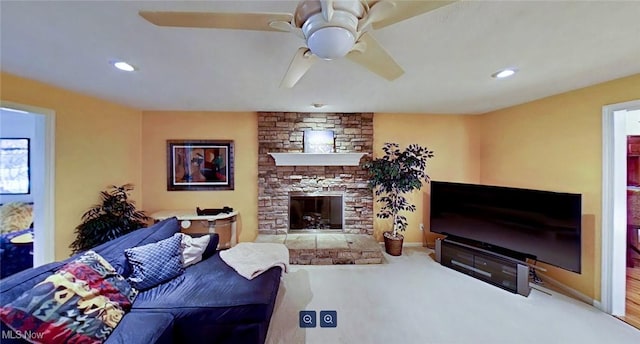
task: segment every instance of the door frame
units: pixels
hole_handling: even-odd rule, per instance
[[[35,205],[34,210],[34,235],[37,239],[34,242],[34,267],[42,265],[51,262],[55,260],[55,165],[55,111],[49,109],[28,105],[7,101],[0,100],[0,106],[6,108],[27,112],[33,115],[39,116],[36,121],[36,135],[43,135],[44,149],[44,171],[34,171],[34,174],[39,175],[43,182],[44,187],[41,192],[34,192],[33,199]]]
[[[627,218],[626,183],[626,111],[640,109],[640,100],[625,102],[603,106],[602,115],[602,217],[601,232],[602,236],[601,259],[601,301],[598,307],[607,313],[617,316],[624,316],[625,312],[626,292],[626,260]]]

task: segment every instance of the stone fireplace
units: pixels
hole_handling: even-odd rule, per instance
[[[258,140],[259,144],[258,173],[259,196],[258,201],[258,225],[260,234],[283,234],[304,231],[318,231],[331,230],[354,234],[373,234],[373,195],[367,184],[366,172],[358,166],[357,161],[343,164],[338,157],[348,155],[343,153],[365,153],[371,155],[373,150],[373,113],[340,114],[291,113],[258,113]],[[322,161],[291,163],[284,165],[276,165],[275,158],[268,153],[303,153],[303,132],[310,129],[315,130],[333,130],[335,137],[335,158],[329,152],[326,164]],[[340,202],[342,206],[342,219],[324,217],[323,212],[327,211],[327,201],[332,211]],[[301,213],[292,214],[289,203],[293,198],[298,204],[293,206],[306,206]],[[305,195],[312,197],[341,197],[341,202],[335,198],[320,198],[306,200],[300,199]],[[319,203],[323,204],[315,209],[310,209]],[[342,228],[337,228],[340,221]],[[301,219],[293,218],[301,215]]]

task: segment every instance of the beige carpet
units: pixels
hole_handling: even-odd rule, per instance
[[[506,343],[595,343],[640,344],[640,331],[613,317],[608,315],[589,305],[561,295],[549,295],[533,289],[529,298],[513,294],[442,266],[432,260],[425,248],[406,248],[402,257],[392,257],[385,254],[385,264],[366,266],[291,266],[291,270],[283,279],[266,343]],[[334,310],[338,311],[337,328],[299,329],[298,314],[299,310]]]

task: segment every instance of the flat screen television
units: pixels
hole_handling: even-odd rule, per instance
[[[449,236],[472,240],[481,244],[503,248],[521,253],[530,258],[578,273],[581,271],[581,194],[565,193],[515,188],[439,181],[431,181],[430,223],[431,231]]]

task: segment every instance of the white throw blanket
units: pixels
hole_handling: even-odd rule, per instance
[[[233,247],[219,252],[221,259],[244,277],[250,280],[271,268],[277,266],[281,267],[283,273],[288,272],[289,266],[289,252],[287,248],[284,244],[270,243],[254,243],[249,242],[245,243],[240,243]]]

